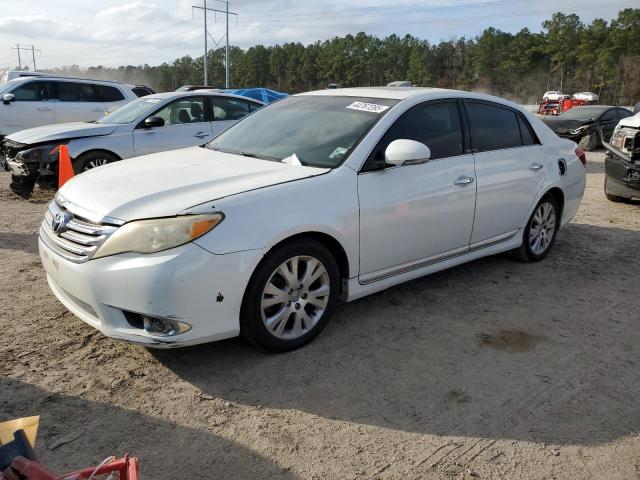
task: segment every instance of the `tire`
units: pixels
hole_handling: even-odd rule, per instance
[[[617,203],[626,203],[630,201],[630,199],[626,197],[616,195],[608,193],[607,188],[607,179],[605,175],[604,188],[605,196],[609,201]]]
[[[73,161],[74,174],[79,174],[85,171],[110,163],[120,160],[119,158],[109,152],[103,151],[89,151],[81,155]]]
[[[12,191],[17,195],[25,199],[29,199],[32,195],[35,185],[35,179],[31,175],[27,176],[18,176],[11,174],[11,182],[9,186]]]
[[[582,137],[577,145],[585,151],[592,151],[596,149],[598,145],[598,137],[596,133],[592,132]]]
[[[298,348],[309,342],[320,333],[331,317],[337,301],[340,287],[340,276],[336,261],[329,251],[320,243],[312,239],[301,238],[279,246],[272,250],[260,263],[253,274],[244,295],[240,316],[240,325],[241,335],[252,344],[271,352],[284,352]],[[293,282],[294,263],[297,267],[297,280]],[[305,282],[310,269],[313,275],[310,282]],[[322,295],[328,288],[328,294]]]
[[[539,261],[546,257],[553,245],[560,225],[560,211],[557,200],[550,194],[544,196],[536,206],[530,218],[524,231],[522,245],[513,252],[517,259],[526,262],[534,262]],[[536,235],[535,232],[540,230],[534,230],[532,236],[532,230],[542,222],[543,224],[543,233]],[[546,215],[547,208],[551,208],[550,213]]]

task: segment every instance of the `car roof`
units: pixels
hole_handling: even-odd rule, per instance
[[[53,74],[41,74],[37,75],[33,75],[18,77],[8,81],[7,83],[12,82],[15,84],[31,81],[38,80],[66,81],[77,82],[89,82],[98,84],[127,86],[133,88],[137,87],[135,85],[127,84],[113,80],[98,80],[89,78],[69,77],[60,76]]]
[[[363,87],[321,90],[303,93],[296,95],[297,96],[313,95],[314,96],[336,96],[359,97],[402,100],[413,98],[418,98],[425,101],[433,99],[450,98],[461,98],[483,100],[501,104],[524,111],[521,106],[502,98],[480,93],[459,90],[423,87],[388,87]]]
[[[195,90],[193,91],[180,91],[166,92],[151,94],[140,98],[149,98],[170,99],[182,97],[203,96],[226,97],[247,100],[263,105],[263,102],[252,98],[242,96],[219,91],[220,90]]]

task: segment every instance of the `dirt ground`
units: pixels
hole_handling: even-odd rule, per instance
[[[298,479],[400,478],[405,479],[640,479],[640,205],[608,203],[603,194],[603,153],[589,154],[587,192],[576,219],[560,233],[554,250],[544,262],[523,265],[503,255],[484,259],[396,287],[341,307],[325,331],[310,346],[289,354],[263,354],[237,339],[174,351],[154,351],[109,340],[66,311],[49,292],[37,254],[37,229],[49,196],[43,193],[27,203],[8,192],[8,174],[0,176],[0,420],[40,414],[41,428],[36,449],[46,463],[58,471],[95,464],[108,455],[129,452],[140,457],[143,478]]]

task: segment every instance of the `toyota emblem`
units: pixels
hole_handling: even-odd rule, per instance
[[[60,212],[55,215],[52,220],[51,225],[52,230],[56,233],[61,233],[67,229],[67,223],[71,220],[71,215],[65,212]]]

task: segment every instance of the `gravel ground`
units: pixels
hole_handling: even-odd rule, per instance
[[[0,419],[40,414],[41,426],[36,448],[44,462],[58,471],[97,463],[108,455],[129,452],[140,457],[143,478],[280,478],[301,479],[386,478],[625,479],[640,478],[640,335],[638,286],[640,282],[640,205],[608,203],[603,194],[603,153],[589,154],[587,192],[576,219],[560,233],[555,249],[543,263],[523,264],[501,256],[484,259],[402,285],[339,308],[332,322],[310,346],[289,354],[272,355],[259,352],[237,339],[174,351],[154,351],[109,340],[66,311],[49,292],[36,251],[37,229],[49,194],[42,192],[27,203],[8,192],[8,174],[0,174]]]

